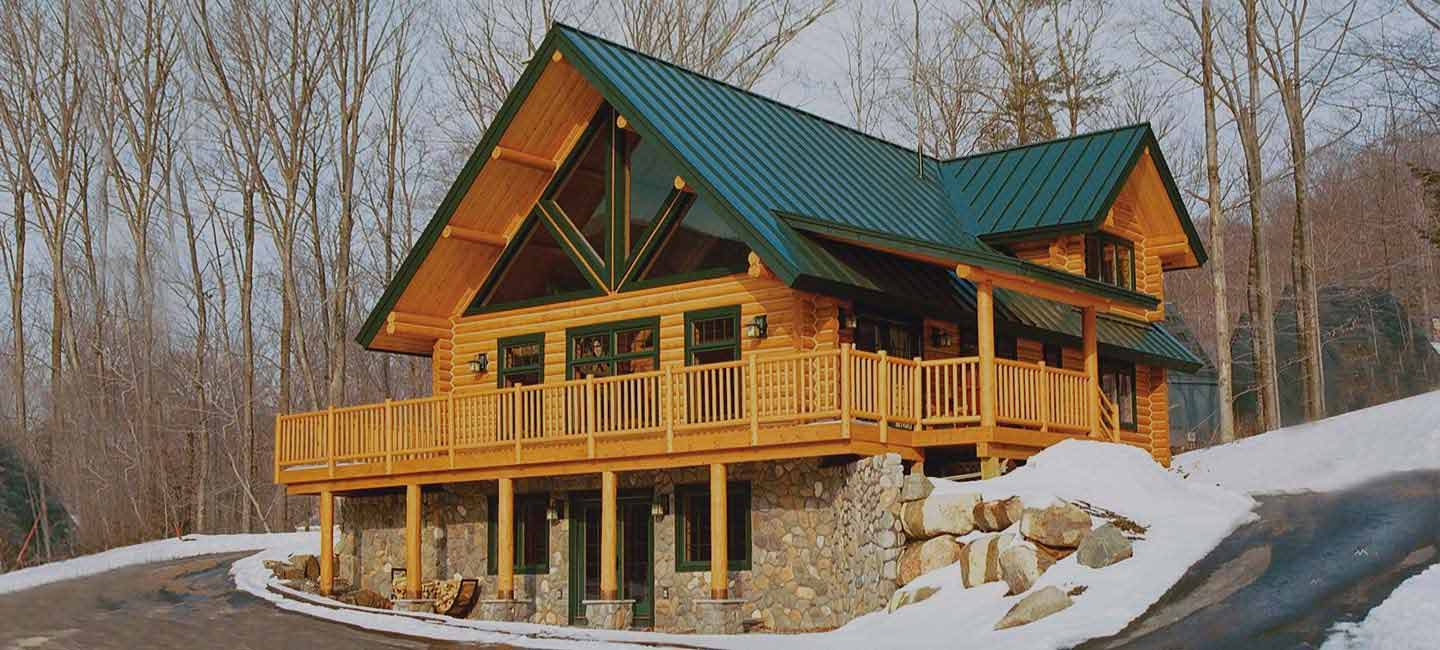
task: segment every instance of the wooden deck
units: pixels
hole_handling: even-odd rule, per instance
[[[741,361],[688,367],[667,367],[658,371],[331,409],[277,416],[275,478],[294,493],[373,488],[399,485],[633,470],[843,454],[868,455],[893,451],[913,460],[920,457],[924,447],[975,444],[983,456],[1021,458],[1065,438],[1094,436],[1120,441],[1114,410],[1084,372],[1000,359],[993,360],[993,381],[983,381],[980,357],[923,361],[857,351],[845,348],[803,353],[754,353]],[[1092,425],[1091,401],[1099,398],[1098,421]],[[982,393],[982,385],[994,386],[992,396]]]

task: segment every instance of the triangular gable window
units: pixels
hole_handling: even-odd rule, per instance
[[[500,274],[491,277],[491,286],[482,289],[471,311],[481,311],[496,307],[512,307],[597,294],[601,291],[580,266],[569,248],[561,245],[549,226],[537,211],[530,216],[518,232],[514,242],[503,254],[497,264]]]
[[[610,112],[607,107],[601,109],[592,121],[587,137],[579,154],[568,162],[561,182],[549,197],[553,204],[580,236],[588,243],[598,262],[609,258],[606,246],[610,228],[610,213],[607,190],[611,179],[612,132]]]
[[[661,238],[656,249],[641,264],[636,280],[642,283],[652,284],[741,272],[747,270],[749,249],[731,225],[710,202],[692,195],[686,200],[676,202],[671,214],[667,215],[661,224]]]

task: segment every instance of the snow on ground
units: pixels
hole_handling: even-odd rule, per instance
[[[37,566],[0,575],[0,594],[74,578],[92,575],[127,566],[213,554],[253,550],[308,541],[318,546],[318,533],[213,535],[191,535],[180,538],[170,538],[113,549],[100,553]]]
[[[447,619],[436,616],[405,615],[345,606],[323,606],[283,597],[261,562],[265,559],[282,559],[292,552],[313,552],[313,542],[289,548],[275,548],[236,563],[232,571],[243,590],[288,609],[344,623],[393,633],[461,641],[495,642],[528,647],[584,648],[605,644],[672,644],[693,647],[798,649],[935,648],[1057,648],[1117,632],[1143,612],[1231,531],[1252,517],[1253,500],[1210,486],[1186,481],[1156,465],[1144,452],[1126,446],[1069,440],[1034,457],[1027,466],[998,479],[964,484],[936,480],[937,493],[979,491],[988,499],[1019,495],[1029,503],[1050,503],[1057,497],[1083,501],[1121,514],[1150,529],[1134,546],[1134,557],[1099,571],[1080,566],[1072,556],[1049,569],[1038,585],[1086,586],[1072,608],[1033,624],[997,632],[991,628],[1022,596],[1006,597],[1003,582],[964,590],[957,564],[926,575],[906,587],[936,586],[942,589],[930,599],[889,614],[878,612],[866,615],[837,630],[820,634],[717,636],[581,630],[565,627]]]
[[[1387,474],[1409,470],[1440,469],[1440,390],[1303,425],[1285,428],[1217,447],[1181,454],[1173,464],[1194,482],[1219,485],[1232,490],[1254,494],[1338,490]]]
[[[1335,626],[1320,650],[1358,650],[1376,648],[1392,650],[1424,650],[1436,647],[1433,628],[1436,621],[1440,621],[1440,565],[1434,565],[1422,573],[1405,581],[1381,604],[1370,611],[1364,620],[1358,623],[1343,623]]]

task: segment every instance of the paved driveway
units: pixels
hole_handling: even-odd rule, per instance
[[[0,650],[31,648],[47,649],[220,648],[275,650],[286,648],[325,649],[380,648],[453,648],[457,646],[374,633],[281,610],[264,601],[235,590],[228,572],[230,564],[248,553],[196,558],[125,568],[90,577],[55,583],[0,596]]]

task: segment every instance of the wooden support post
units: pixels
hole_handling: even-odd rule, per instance
[[[1085,370],[1090,386],[1087,402],[1087,409],[1089,416],[1089,428],[1091,437],[1100,438],[1100,420],[1101,416],[1098,349],[1096,310],[1092,307],[1082,308],[1082,341]]]
[[[888,433],[892,398],[891,393],[890,368],[887,351],[882,349],[879,353],[879,359],[876,366],[878,371],[878,400],[880,441],[884,443],[888,442]]]
[[[497,500],[497,514],[496,523],[497,551],[496,562],[498,578],[497,583],[497,598],[501,600],[514,600],[514,548],[514,479],[502,477],[499,481],[499,492]]]
[[[419,484],[414,483],[406,485],[406,508],[405,531],[406,563],[406,598],[418,598],[421,593],[422,560],[421,547],[421,531],[422,509],[421,488]]]
[[[981,465],[981,479],[987,479],[996,478],[1001,475],[1001,465],[1002,459],[995,457],[985,457],[980,459]]]
[[[727,466],[720,463],[710,464],[710,510],[711,554],[710,587],[712,599],[723,600],[728,597],[728,564],[727,507],[728,503],[727,486]]]
[[[840,374],[841,428],[843,438],[847,439],[851,438],[851,407],[853,387],[853,375],[851,365],[851,352],[852,344],[844,342],[841,346],[840,357]]]
[[[320,567],[319,588],[322,595],[328,595],[332,593],[334,580],[334,536],[333,532],[334,524],[334,500],[333,493],[329,490],[322,490],[319,496],[320,500],[319,507],[321,540],[319,561]]]
[[[616,600],[618,596],[617,571],[618,567],[617,552],[617,521],[618,477],[616,472],[605,470],[602,474],[602,507],[600,557],[601,571],[600,600]]]
[[[996,390],[995,335],[993,309],[993,285],[989,280],[976,282],[977,339],[979,351],[980,416],[982,426],[993,428],[996,424]]]
[[[749,388],[748,392],[749,400],[748,406],[751,436],[751,446],[757,446],[759,434],[759,400],[757,362],[756,355],[752,353],[748,359],[748,380]]]

